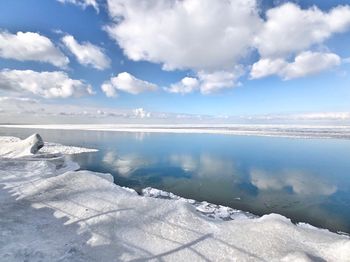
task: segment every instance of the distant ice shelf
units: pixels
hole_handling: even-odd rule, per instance
[[[15,128],[40,129],[74,130],[110,131],[119,132],[134,132],[157,133],[182,133],[205,134],[217,134],[236,135],[259,136],[286,137],[297,138],[327,138],[350,139],[350,126],[324,126],[302,125],[203,125],[153,125],[133,125],[111,124],[96,125],[88,124],[81,125],[62,124],[58,125],[0,125],[0,127]]]

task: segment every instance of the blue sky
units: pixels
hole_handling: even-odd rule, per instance
[[[350,12],[349,1],[263,1],[248,0],[210,1],[185,0],[179,3],[171,0],[149,1],[143,5],[143,1],[101,0],[1,0],[0,5],[0,31],[6,39],[15,39],[0,45],[0,96],[5,98],[0,101],[0,122],[9,122],[19,114],[27,114],[17,109],[31,99],[44,105],[56,106],[57,111],[66,111],[67,105],[72,106],[72,115],[85,108],[89,112],[99,108],[106,110],[118,111],[144,118],[164,113],[172,117],[178,114],[224,116],[287,115],[325,113],[346,114],[350,112]],[[55,83],[58,89],[65,88],[56,83],[65,77],[83,82],[71,85],[69,93],[46,91],[49,87],[42,84],[34,89],[24,79],[23,70],[31,70],[26,76],[51,86],[50,76],[41,81],[42,72],[62,72]],[[18,32],[34,33],[51,41],[50,48],[41,46],[32,35],[24,40],[18,40]],[[69,63],[58,66],[54,59],[69,58]],[[81,61],[76,57],[84,53],[87,43],[94,47],[87,51]],[[74,43],[68,44],[62,38],[72,35]],[[70,49],[75,42],[78,46],[79,55]],[[279,28],[275,31],[269,27],[269,22],[277,24]],[[222,13],[205,13],[215,9],[229,11]],[[105,92],[100,88],[104,83],[110,92]],[[134,113],[137,108],[143,110],[143,114]],[[23,53],[27,45],[26,40],[32,47]],[[52,112],[45,119],[56,117]],[[103,68],[97,70],[99,63]],[[188,11],[184,16],[183,9]],[[17,44],[19,49],[12,48]],[[237,21],[236,16],[243,22]]]

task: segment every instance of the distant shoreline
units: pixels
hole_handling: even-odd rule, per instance
[[[75,130],[98,131],[125,132],[159,133],[177,133],[200,134],[219,134],[228,135],[251,136],[285,137],[288,138],[317,138],[340,139],[350,139],[350,126],[324,126],[301,125],[244,125],[240,124],[234,125],[185,125],[158,125],[114,124],[75,124],[29,125],[8,124],[4,125],[0,125],[0,127],[9,128],[40,129],[45,129],[50,130],[54,129],[61,130]]]

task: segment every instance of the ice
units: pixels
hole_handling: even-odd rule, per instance
[[[136,195],[133,190],[123,188],[113,183],[110,175],[87,171],[74,171],[76,167],[66,163],[67,158],[62,155],[49,154],[45,155],[35,155],[18,158],[0,158],[0,261],[180,261],[350,261],[350,237],[309,226],[293,224],[288,218],[275,214],[266,215],[262,217],[235,219],[227,221],[220,219],[212,219],[200,212],[198,208],[220,218],[225,217],[232,212],[229,208],[204,202],[188,201],[169,193],[148,189],[157,198]]]
[[[114,182],[114,179],[112,175],[107,173],[100,173],[94,172],[83,170],[79,171],[78,172],[84,175],[92,174],[93,175],[97,176],[106,180],[112,183]]]
[[[183,198],[172,193],[149,187],[142,190],[142,195],[149,197],[165,199],[178,200],[186,202],[192,205],[197,211],[203,215],[213,219],[224,220],[247,219],[257,217],[252,214],[220,205],[216,205],[205,201],[201,202],[191,199]]]
[[[171,199],[173,199],[178,200],[182,198],[170,192],[168,192],[157,189],[151,187],[147,187],[142,190],[142,195],[145,196],[156,198]]]
[[[7,142],[0,143],[0,156],[11,158],[20,157],[31,155],[36,153],[44,146],[44,142],[39,134],[34,134],[29,137],[23,140],[16,140],[12,142],[7,137],[3,140]]]
[[[51,129],[72,130],[83,130],[106,131],[122,132],[149,133],[184,133],[207,134],[243,135],[248,136],[262,136],[277,137],[300,138],[327,138],[350,139],[350,125],[338,125],[334,126],[328,125],[282,125],[272,124],[268,125],[256,124],[225,124],[219,125],[211,124],[189,125],[184,124],[164,125],[118,124],[111,124],[107,125],[101,124],[84,124],[68,125],[61,124],[57,125],[0,125],[0,127],[19,128]]]
[[[67,155],[77,154],[84,153],[88,153],[95,152],[99,151],[97,149],[93,149],[80,147],[70,146],[66,146],[56,143],[52,143],[46,142],[44,148],[41,150],[40,151],[44,153],[61,153]]]
[[[16,137],[4,136],[0,137],[0,156],[5,157],[23,157],[33,155],[31,151],[33,147],[27,147],[31,142],[32,144],[34,139],[39,139],[34,134],[26,139],[22,140]],[[75,154],[97,152],[97,149],[83,148],[84,147],[67,146],[56,143],[48,142],[44,142],[44,146],[39,150],[40,153],[45,155],[52,154],[59,154],[70,155]]]

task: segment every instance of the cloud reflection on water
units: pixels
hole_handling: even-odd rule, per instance
[[[233,161],[226,161],[225,159],[214,157],[208,154],[201,154],[196,157],[191,155],[181,154],[174,154],[169,157],[169,162],[173,164],[181,167],[185,172],[189,172],[193,173],[193,176],[205,177],[220,176],[220,177],[225,176],[233,176],[236,172],[235,167]]]
[[[149,163],[148,161],[142,158],[135,154],[129,154],[121,156],[119,156],[116,152],[112,151],[108,151],[104,156],[103,158],[103,162],[107,164],[115,171],[121,176],[126,177],[131,176],[132,172],[140,168],[148,165]]]
[[[282,190],[288,187],[290,187],[295,194],[310,195],[324,195],[326,196],[331,195],[337,191],[337,186],[330,184],[323,180],[308,173],[303,171],[293,170],[284,170],[277,172],[269,172],[264,170],[258,169],[253,169],[250,171],[251,183],[260,190]]]

